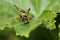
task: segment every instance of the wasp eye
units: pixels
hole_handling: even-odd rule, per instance
[[[23,17],[21,16],[20,16],[21,18]]]
[[[26,13],[24,12],[26,11],[22,10],[19,12]]]

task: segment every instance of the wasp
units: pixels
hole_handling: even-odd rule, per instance
[[[30,7],[27,11],[26,13],[24,10],[20,10],[19,12],[19,16],[22,22],[25,24],[29,23],[30,19],[31,19],[29,15],[30,9]],[[19,9],[15,4],[15,6],[19,11]]]

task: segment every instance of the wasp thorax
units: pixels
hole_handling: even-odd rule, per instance
[[[22,20],[24,23],[28,23],[28,19],[27,16],[24,16],[22,19]]]
[[[26,23],[24,24],[28,23],[28,17],[25,15],[21,15],[21,18],[22,22]]]

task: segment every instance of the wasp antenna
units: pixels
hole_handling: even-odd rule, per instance
[[[28,12],[29,14],[30,9],[29,7]]]
[[[30,11],[30,8],[27,10]]]
[[[14,5],[19,12],[20,9],[15,5]]]
[[[30,9],[30,7],[27,12],[29,15]]]

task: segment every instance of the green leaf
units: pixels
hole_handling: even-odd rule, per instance
[[[36,28],[38,27],[38,25],[42,24],[42,21],[44,24],[45,22],[49,21],[49,23],[46,24],[51,26],[50,27],[48,27],[50,29],[50,28],[56,28],[54,26],[52,27],[52,25],[50,25],[50,22],[51,22],[51,24],[54,24],[54,18],[56,15],[54,10],[56,8],[50,9],[49,7],[51,6],[53,6],[52,4],[56,2],[56,0],[55,1],[53,0],[53,2],[52,2],[52,0],[0,0],[0,29],[4,29],[5,27],[9,27],[10,28],[10,27],[14,27],[15,32],[15,30],[17,35],[26,36],[26,37],[29,37],[29,33],[30,33],[30,31],[34,30]],[[14,4],[17,5],[18,8],[19,8],[21,11],[22,9],[26,11],[28,10],[28,8],[31,8],[31,11],[30,12],[34,16],[34,18],[32,17],[32,19],[29,24],[22,24],[22,22],[20,22],[20,19],[18,14],[19,14],[18,10],[14,7]],[[57,6],[55,5],[54,7]],[[57,0],[58,2],[59,0]],[[51,3],[53,3],[51,4]],[[44,21],[44,22],[43,21]],[[53,22],[52,22],[53,21]]]
[[[38,18],[39,21],[43,21],[42,22],[47,28],[51,29],[55,28],[55,22],[54,17],[56,17],[55,11],[54,13],[52,10],[45,10]]]
[[[1,29],[4,28],[7,23],[8,22],[12,20],[15,15],[16,15],[17,11],[14,7],[15,6],[13,6],[10,4],[4,1],[1,1],[0,4],[0,27]],[[14,10],[14,11],[13,12],[13,10]]]

